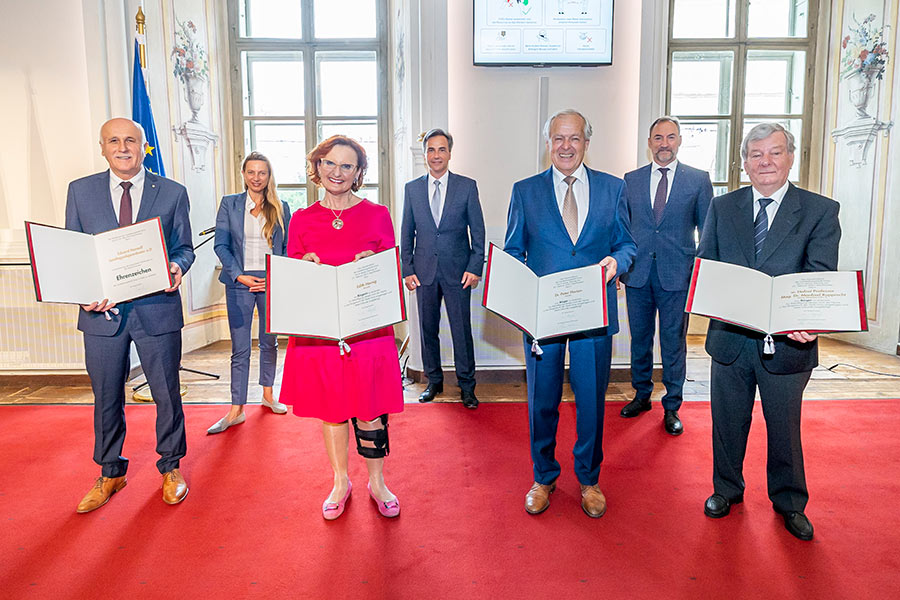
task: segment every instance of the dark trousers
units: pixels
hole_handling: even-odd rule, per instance
[[[431,285],[420,285],[416,290],[417,301],[420,323],[420,331],[423,365],[429,383],[438,384],[443,382],[443,372],[441,367],[439,334],[441,300],[445,303],[451,331],[455,369],[459,386],[463,391],[475,391],[475,361],[470,308],[471,288],[463,289],[459,281],[452,282],[442,281],[438,274]]]
[[[713,432],[714,491],[731,500],[744,493],[742,469],[750,427],[756,390],[759,389],[767,434],[767,470],[768,494],[774,506],[784,511],[803,511],[808,500],[801,443],[801,415],[802,395],[812,371],[789,374],[773,374],[766,371],[761,361],[756,340],[748,337],[738,357],[732,364],[726,365],[713,360],[711,364],[711,405]]]
[[[575,475],[581,484],[592,485],[597,483],[603,458],[602,445],[604,421],[605,394],[609,380],[613,337],[579,334],[541,341],[542,355],[537,356],[531,352],[531,339],[525,335],[525,348],[531,452],[535,481],[542,484],[550,484],[560,475],[561,467],[555,456],[556,438],[563,381],[567,341],[570,355],[569,380],[575,395],[577,440],[573,449]]]
[[[179,462],[186,452],[186,440],[178,370],[181,358],[182,339],[180,330],[159,335],[148,335],[136,313],[127,306],[121,306],[124,316],[119,332],[113,336],[100,336],[84,334],[85,360],[94,395],[94,429],[95,433],[94,460],[102,469],[102,476],[117,477],[125,475],[129,460],[121,455],[126,434],[125,411],[125,381],[130,368],[130,342],[134,342],[156,406],[157,414],[156,422],[157,452],[161,457],[156,463],[160,474],[179,467]]]
[[[251,292],[247,286],[239,283],[226,285],[226,303],[228,320],[232,343],[231,368],[231,400],[233,405],[246,405],[248,390],[251,348],[251,327],[255,307],[259,316],[259,351],[260,355],[259,384],[264,387],[273,387],[276,368],[278,343],[276,335],[265,333],[266,311],[266,292]],[[265,272],[251,272],[244,274],[265,278]]]
[[[641,288],[626,286],[627,310],[631,336],[630,348],[631,354],[631,380],[637,398],[650,398],[653,388],[652,376],[653,362],[653,343],[655,335],[657,313],[659,318],[659,332],[663,375],[662,379],[666,392],[662,399],[662,404],[665,410],[679,410],[683,400],[683,388],[686,375],[686,336],[688,320],[685,310],[687,290],[665,291],[660,284],[657,271],[657,262],[653,261],[647,284]]]

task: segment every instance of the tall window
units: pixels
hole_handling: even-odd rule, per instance
[[[388,203],[388,113],[386,76],[387,37],[386,0],[231,0],[228,5],[235,133],[238,165],[251,150],[263,152],[272,162],[280,196],[295,210],[313,203],[317,199],[315,186],[306,176],[305,154],[322,140],[334,134],[344,134],[359,141],[366,150],[369,164],[363,187],[357,194],[375,202]]]
[[[740,145],[744,135],[755,125],[764,121],[776,121],[794,134],[797,146],[790,180],[805,186],[808,172],[813,62],[815,51],[816,0],[670,0],[667,112],[681,119],[683,141],[679,157],[689,164],[708,170],[717,192],[721,193],[749,183],[742,169]]]

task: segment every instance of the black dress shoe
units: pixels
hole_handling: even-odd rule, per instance
[[[743,502],[743,496],[730,500],[717,493],[715,493],[706,500],[704,507],[704,513],[711,518],[721,518],[728,515],[732,504],[737,504]]]
[[[623,407],[619,415],[626,418],[630,418],[638,416],[640,413],[648,411],[651,409],[651,403],[649,398],[635,398]]]
[[[419,396],[418,400],[420,403],[424,403],[431,402],[438,394],[442,393],[443,389],[442,383],[429,383],[424,392]]]
[[[477,409],[479,402],[473,391],[461,390],[461,399],[463,404],[466,408],[473,409]]]
[[[775,512],[783,516],[785,527],[790,533],[799,539],[806,541],[812,540],[813,536],[813,527],[811,523],[804,513],[795,511],[783,511],[776,507],[774,507]]]
[[[665,410],[664,417],[664,425],[666,432],[674,436],[682,435],[683,431],[683,425],[676,410]]]

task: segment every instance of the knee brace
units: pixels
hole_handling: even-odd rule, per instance
[[[389,454],[388,421],[388,415],[384,414],[379,417],[383,426],[381,428],[373,430],[366,430],[359,427],[357,418],[352,418],[358,453],[365,458],[383,458]],[[364,442],[369,443],[364,446]]]

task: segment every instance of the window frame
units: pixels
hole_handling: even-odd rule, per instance
[[[727,148],[728,154],[727,179],[723,181],[713,181],[713,185],[719,187],[727,186],[728,192],[748,183],[742,177],[742,161],[740,151],[745,121],[763,119],[773,121],[800,119],[802,128],[800,139],[795,139],[795,161],[799,161],[797,185],[807,187],[810,168],[809,160],[810,156],[817,32],[819,8],[819,0],[809,0],[807,11],[807,34],[806,38],[790,37],[747,37],[750,0],[735,0],[735,35],[730,38],[673,38],[674,26],[675,0],[668,0],[666,93],[665,98],[666,114],[671,114],[673,57],[675,52],[708,51],[732,51],[734,56],[731,90],[731,111],[726,115],[684,115],[683,120],[688,123],[697,120],[726,120],[730,122],[731,138]],[[783,51],[787,52],[802,51],[806,52],[805,78],[801,113],[762,113],[744,114],[748,52],[753,50]]]
[[[376,120],[378,136],[377,157],[369,157],[370,164],[376,158],[378,163],[377,184],[364,185],[362,189],[377,189],[378,201],[393,211],[390,160],[390,104],[388,70],[388,0],[375,0],[376,29],[374,38],[314,38],[314,0],[297,0],[301,6],[301,38],[253,38],[240,36],[240,5],[248,0],[227,0],[228,46],[230,65],[232,120],[234,145],[233,152],[235,189],[243,189],[241,165],[245,156],[245,123],[249,121],[303,122],[307,154],[317,143],[319,123]],[[240,54],[245,51],[300,53],[302,57],[304,106],[302,115],[244,115],[243,91],[244,65]],[[317,108],[318,99],[316,58],[317,52],[374,52],[378,85],[376,115],[339,115],[319,116]],[[316,185],[307,177],[305,183],[290,183],[278,182],[278,188],[285,190],[306,190],[307,207],[319,199],[319,194]]]

